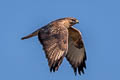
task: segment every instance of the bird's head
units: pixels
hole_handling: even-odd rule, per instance
[[[56,22],[58,22],[58,23],[63,25],[67,27],[68,28],[80,22],[75,18],[71,17],[67,17],[65,18],[57,19]]]
[[[69,25],[73,26],[74,25],[80,23],[78,22],[80,21],[75,18],[69,17],[64,19],[67,21],[68,21]]]

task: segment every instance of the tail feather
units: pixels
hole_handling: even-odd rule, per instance
[[[37,36],[40,29],[39,29],[34,32],[26,36],[21,38],[21,40],[27,39],[32,37]]]

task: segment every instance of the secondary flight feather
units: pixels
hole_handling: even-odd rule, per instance
[[[84,68],[86,68],[86,62],[85,64],[86,58],[86,53],[84,44],[82,38],[81,32],[78,30],[72,27],[74,25],[80,22],[75,18],[69,17],[64,18],[58,19],[49,23],[41,28],[30,34],[26,36],[21,38],[22,40],[30,38],[34,36],[38,36],[38,38],[40,42],[43,46],[43,48],[45,52],[46,57],[48,60],[48,64],[50,68],[50,71],[54,71],[53,72],[57,71],[62,62],[65,57],[66,57],[68,61],[71,65],[73,69],[75,74],[80,73],[78,74],[84,73]]]

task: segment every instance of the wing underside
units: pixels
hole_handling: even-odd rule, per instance
[[[81,33],[77,30],[76,29],[71,27],[69,30],[69,39],[68,43],[69,41],[68,45],[69,44],[68,48],[68,52],[66,56],[67,59],[71,65],[74,70],[75,74],[77,74],[77,71],[80,75],[82,71],[83,74],[84,72],[84,68],[86,68],[86,63],[85,65],[86,58],[86,54],[84,45],[82,40]]]

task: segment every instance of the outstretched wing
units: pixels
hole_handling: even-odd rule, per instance
[[[48,60],[49,68],[50,66],[50,71],[54,71],[53,72],[57,71],[59,67],[62,62],[63,59],[67,52],[68,48],[68,32],[67,28],[61,27],[59,27],[55,25],[49,25],[45,27],[44,27],[39,31],[38,36],[38,37],[40,41],[43,46],[43,48],[45,52],[46,56]]]
[[[74,70],[76,76],[77,72],[77,70],[80,75],[82,71],[83,74],[84,72],[84,68],[86,68],[85,59],[86,61],[86,54],[84,45],[82,40],[81,33],[76,29],[72,27],[68,29],[69,33],[69,39],[68,43],[69,41],[68,45],[69,44],[68,48],[68,52],[66,56],[67,59],[72,66]]]

